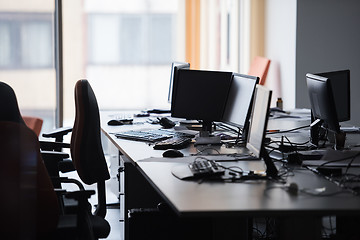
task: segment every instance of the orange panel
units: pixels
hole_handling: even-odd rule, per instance
[[[185,25],[186,29],[186,61],[190,63],[193,68],[198,69],[200,65],[200,0],[186,0],[185,6],[186,10],[186,21]]]

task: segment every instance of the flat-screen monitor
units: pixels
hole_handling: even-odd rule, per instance
[[[327,128],[328,129],[336,133],[340,132],[339,120],[338,119],[337,111],[334,98],[332,86],[330,82],[331,80],[328,78],[308,73],[306,74],[306,78],[308,90],[311,106],[312,113],[314,118],[322,120]]]
[[[248,125],[249,119],[252,107],[253,97],[254,90],[256,85],[259,81],[259,77],[257,77],[246,75],[234,73],[232,77],[231,85],[222,121],[229,124],[243,129],[243,134]],[[247,135],[244,133],[244,137]]]
[[[261,158],[264,160],[266,167],[266,177],[278,178],[278,171],[272,160],[269,156],[264,146],[264,141],[265,139],[270,106],[272,91],[265,87],[260,85],[256,85],[251,113],[249,131],[246,144],[247,149],[251,151],[256,158]]]
[[[174,76],[177,74],[175,74],[178,69],[189,69],[190,67],[190,63],[182,62],[172,62],[171,69],[170,81],[169,86],[168,98],[168,102],[171,103],[172,97],[173,88]]]
[[[330,83],[332,88],[333,95],[336,108],[337,116],[339,122],[347,121],[350,120],[350,100],[351,102],[350,95],[350,70],[339,70],[341,71],[336,71],[314,74],[316,75],[324,77],[328,79],[330,79]]]
[[[260,85],[256,85],[254,96],[253,105],[251,111],[249,130],[247,139],[246,146],[255,156],[255,157],[260,158],[262,152],[266,131],[269,113],[272,91],[265,87]]]
[[[171,116],[175,117],[184,118],[191,120],[200,120],[203,125],[203,130],[211,131],[211,123],[214,121],[220,121],[222,120],[227,98],[230,88],[232,77],[232,72],[211,71],[183,69],[179,69],[174,79],[173,93],[171,107]]]

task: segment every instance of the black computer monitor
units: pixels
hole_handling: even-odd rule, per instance
[[[212,121],[222,121],[224,110],[232,79],[232,73],[230,72],[195,70],[179,69],[174,79],[173,93],[171,107],[171,116],[175,117],[184,118],[191,120],[200,120],[203,126],[203,131],[207,131],[211,132]]]
[[[222,121],[231,125],[241,128],[243,131],[243,139],[246,139],[249,120],[250,115],[252,107],[253,97],[254,92],[256,84],[259,82],[259,77],[257,77],[246,75],[234,73],[232,77],[232,81]]]
[[[265,87],[260,85],[256,85],[253,102],[255,103],[252,105],[251,112],[249,130],[246,144],[246,148],[252,152],[256,158],[262,158],[266,165],[266,177],[278,178],[278,171],[273,162],[269,156],[264,146],[268,119],[271,99],[272,91]]]
[[[328,78],[308,73],[306,74],[306,78],[308,90],[311,106],[312,113],[314,118],[323,121],[325,127],[329,130],[336,133],[340,132],[339,120],[338,119],[337,111],[334,98],[332,86],[330,82],[331,80]]]
[[[251,113],[249,130],[247,139],[246,146],[257,158],[260,158],[261,153],[264,143],[265,138],[270,106],[272,91],[265,87],[260,85],[256,85],[254,96],[254,103],[251,109]]]
[[[169,86],[168,98],[168,102],[171,103],[172,97],[173,88],[174,76],[177,74],[175,74],[178,69],[189,69],[190,67],[190,63],[184,62],[172,62],[171,69],[170,81]]]
[[[350,120],[350,100],[351,102],[350,95],[350,70],[339,70],[341,71],[336,71],[320,73],[314,74],[316,75],[324,77],[328,79],[330,79],[330,83],[332,88],[333,95],[336,109],[338,121],[341,122]]]

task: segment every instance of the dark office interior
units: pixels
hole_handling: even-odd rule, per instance
[[[359,181],[360,147],[359,79],[360,31],[358,27],[360,2],[353,0],[131,0],[82,0],[78,1],[66,0],[0,0],[0,141],[2,168],[0,175],[2,190],[0,231],[1,239],[56,239],[97,240],[188,239],[193,240],[214,239],[265,240],[310,239],[329,240],[360,239],[357,228],[360,218]]]

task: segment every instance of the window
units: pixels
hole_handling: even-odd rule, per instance
[[[137,65],[152,64],[167,64],[172,61],[173,57],[172,51],[173,45],[172,28],[174,15],[170,14],[152,14],[89,14],[88,36],[89,46],[89,64],[103,65],[110,64],[133,64]]]
[[[52,14],[42,13],[0,13],[0,69],[46,68],[53,68],[52,23]]]

